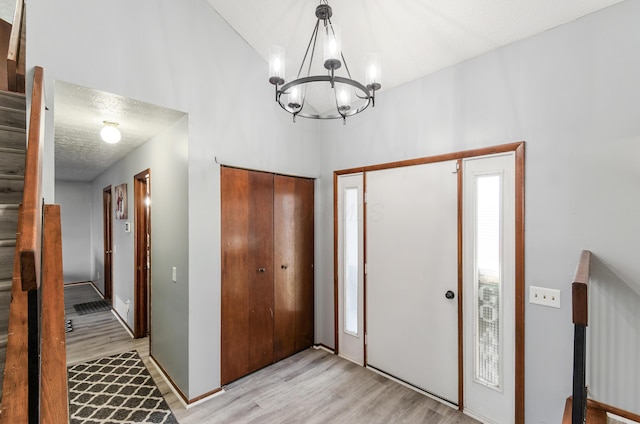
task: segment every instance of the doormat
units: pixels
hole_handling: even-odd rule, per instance
[[[140,357],[136,351],[131,351],[85,363],[76,364],[68,368],[70,424],[109,423],[153,423],[174,424],[178,423]]]
[[[73,305],[75,310],[79,315],[83,315],[108,310],[111,308],[110,304],[106,301],[102,299],[102,300],[95,301]]]

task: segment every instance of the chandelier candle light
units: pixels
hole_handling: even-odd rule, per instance
[[[278,46],[271,46],[269,60],[269,82],[275,86],[275,99],[282,108],[293,115],[294,123],[297,116],[316,119],[342,119],[346,124],[346,118],[363,111],[370,105],[375,106],[375,92],[381,88],[380,79],[380,66],[376,55],[369,55],[365,85],[352,78],[341,48],[341,32],[339,27],[331,23],[332,9],[328,4],[326,0],[322,0],[316,8],[315,13],[317,20],[304,56],[296,77],[288,81],[285,80],[285,53],[283,48]],[[310,85],[314,83],[324,83],[330,91],[331,102],[335,104],[330,111],[318,113],[311,107],[305,107],[308,94],[317,93]],[[323,43],[324,75],[311,75],[313,62],[319,33]],[[346,76],[336,75],[339,69],[343,70]],[[306,75],[302,74],[306,67]]]

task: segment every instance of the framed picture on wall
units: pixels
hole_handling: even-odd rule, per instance
[[[127,184],[125,183],[114,187],[115,203],[115,219],[128,219],[127,196]]]

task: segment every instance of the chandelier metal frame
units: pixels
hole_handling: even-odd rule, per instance
[[[297,116],[314,119],[342,119],[346,124],[346,118],[354,115],[363,111],[370,105],[375,107],[375,92],[381,88],[380,82],[375,79],[365,85],[352,78],[349,68],[342,52],[339,53],[339,58],[333,58],[325,60],[324,67],[327,71],[327,75],[310,75],[316,51],[318,34],[321,30],[328,34],[335,36],[336,32],[331,21],[332,9],[326,0],[321,0],[314,13],[317,19],[304,56],[298,71],[296,78],[286,83],[282,75],[270,75],[269,82],[275,86],[275,99],[282,109],[293,115],[294,123]],[[307,85],[313,83],[328,83],[334,92],[335,106],[335,112],[314,113],[303,111],[306,99]],[[353,108],[351,104],[341,103],[338,98],[339,94],[336,91],[336,83],[350,86],[358,99],[360,99],[359,106]],[[300,101],[286,100],[297,86],[301,90]],[[348,77],[335,75],[337,69],[341,68],[343,64]],[[302,74],[306,67],[306,75]]]

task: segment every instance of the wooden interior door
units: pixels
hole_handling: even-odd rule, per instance
[[[314,250],[314,181],[309,179],[277,175],[274,178],[274,346],[274,361],[280,360],[312,345],[314,340],[314,272],[313,268]]]
[[[103,189],[103,229],[104,251],[104,297],[112,304],[112,187],[108,186]]]
[[[221,315],[221,383],[225,384],[273,362],[273,174],[221,167],[221,238],[222,248]]]
[[[149,333],[150,311],[149,295],[151,251],[151,219],[150,212],[151,208],[150,195],[150,170],[148,169],[134,176],[134,205],[135,211],[134,215],[135,247],[135,284],[134,289],[135,301],[134,333],[136,338],[146,337]]]

